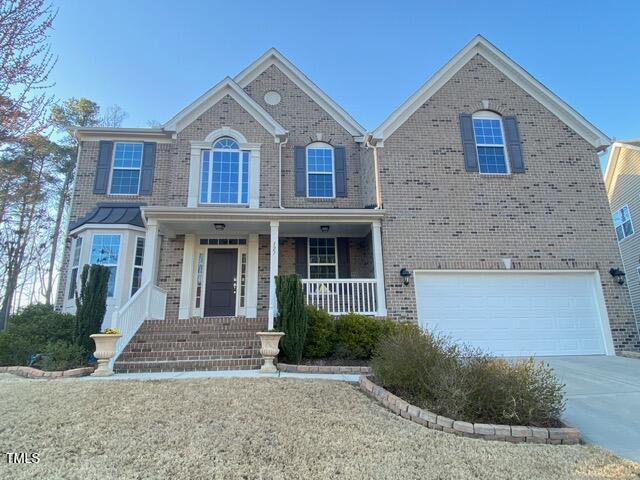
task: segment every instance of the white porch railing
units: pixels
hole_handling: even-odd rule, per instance
[[[116,348],[116,353],[111,360],[111,366],[133,337],[142,324],[147,319],[164,319],[165,315],[166,299],[166,292],[162,289],[154,285],[149,281],[140,287],[136,293],[132,296],[126,304],[114,310],[111,319],[111,326],[120,330],[122,336],[118,341]]]
[[[306,303],[326,311],[332,315],[340,315],[350,313],[355,313],[369,315],[375,315],[378,311],[378,304],[376,294],[376,279],[302,279],[303,289]]]

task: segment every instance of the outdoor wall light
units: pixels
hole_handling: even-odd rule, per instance
[[[401,276],[403,280],[403,284],[406,286],[409,285],[409,280],[411,276],[411,272],[407,269],[406,268],[402,268],[400,271],[400,276]]]
[[[224,223],[214,223],[214,226],[215,230],[220,231],[224,230],[226,226]]]
[[[321,232],[326,233],[329,231],[330,227],[329,225],[322,225],[320,226]]]
[[[608,271],[611,275],[615,279],[618,284],[623,285],[625,282],[625,272],[618,268],[612,268]]]

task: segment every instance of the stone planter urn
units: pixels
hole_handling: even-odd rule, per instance
[[[261,368],[261,373],[275,373],[277,370],[274,364],[274,358],[278,355],[279,351],[278,345],[280,340],[285,334],[283,332],[271,331],[266,332],[257,332],[258,337],[260,338],[261,344],[260,354],[264,357],[264,363]]]
[[[109,376],[113,375],[113,371],[109,364],[111,359],[115,354],[117,342],[121,337],[123,335],[115,334],[94,334],[89,336],[94,340],[96,347],[94,354],[98,362],[98,367],[91,376]]]

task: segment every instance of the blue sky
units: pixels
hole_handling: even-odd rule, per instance
[[[277,48],[368,129],[373,129],[478,32],[486,37],[611,137],[624,139],[640,137],[640,62],[638,56],[640,29],[623,26],[630,18],[640,18],[640,1],[615,2],[615,10],[610,2],[572,1],[447,1],[384,2],[368,1],[171,1],[114,0],[107,2],[61,0],[54,3],[59,9],[51,44],[59,59],[53,74],[53,92],[59,99],[82,95],[104,105],[118,104],[130,114],[124,125],[146,127],[149,120],[165,121],[225,76],[233,76],[273,45]]]

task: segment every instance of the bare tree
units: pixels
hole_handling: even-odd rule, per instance
[[[39,132],[46,127],[47,112],[53,100],[44,90],[48,87],[49,75],[57,59],[51,54],[48,42],[48,34],[57,13],[45,0],[0,0],[0,143],[18,140],[27,134]]]
[[[121,127],[123,122],[129,115],[119,105],[115,104],[111,106],[106,108],[100,122],[101,126],[115,128]]]

